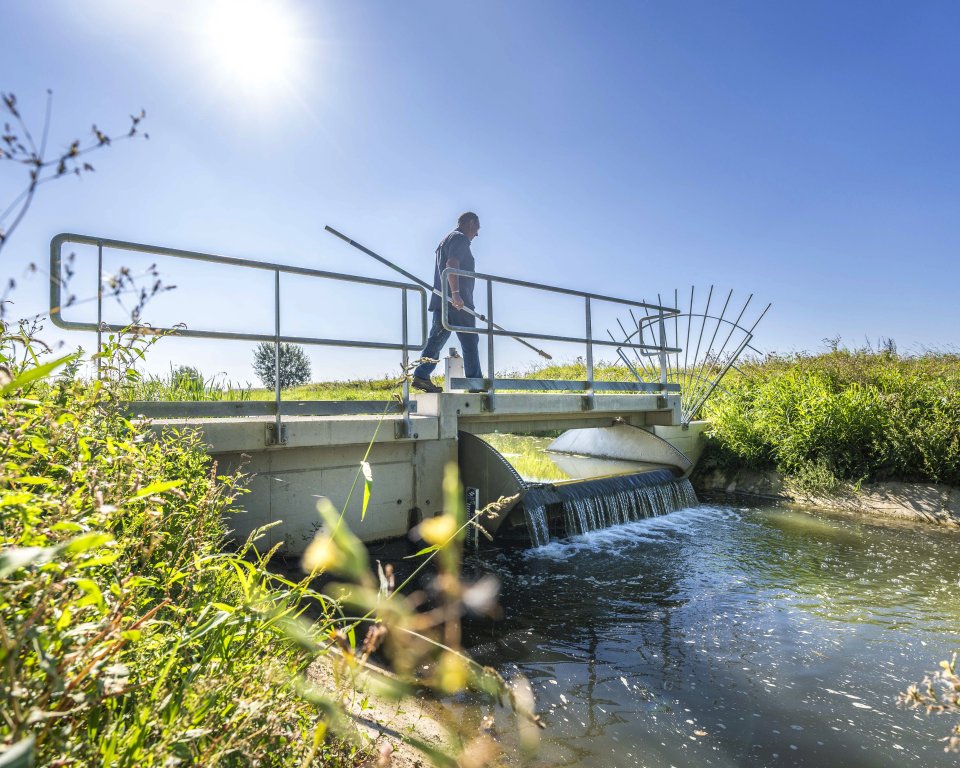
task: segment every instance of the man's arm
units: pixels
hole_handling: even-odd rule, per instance
[[[453,274],[448,274],[448,284],[450,289],[451,303],[455,309],[459,310],[463,308],[464,304],[459,292],[459,275]],[[460,261],[458,257],[452,256],[448,256],[446,263],[446,267],[456,269],[460,268]]]
[[[464,263],[464,259],[470,262],[470,249],[469,240],[465,235],[461,235],[451,239],[448,245],[446,267],[457,269]],[[459,293],[460,283],[459,275],[449,274],[448,281],[451,297],[451,304],[458,310],[463,309],[464,303]]]

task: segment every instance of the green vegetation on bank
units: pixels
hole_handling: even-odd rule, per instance
[[[298,690],[304,669],[312,658],[284,627],[309,603],[321,612],[332,610],[329,600],[311,591],[306,581],[296,584],[271,574],[249,546],[232,553],[222,548],[227,532],[223,515],[239,490],[237,477],[220,477],[193,432],[175,432],[158,437],[122,418],[117,407],[116,382],[130,380],[123,349],[113,348],[103,358],[105,382],[91,383],[78,379],[76,358],[70,358],[52,381],[44,378],[54,366],[39,363],[28,344],[26,360],[17,365],[9,336],[0,349],[0,625],[0,749],[32,740],[37,765],[120,766],[223,765],[353,765],[354,748],[323,739],[334,707]],[[318,646],[324,626],[307,631]]]
[[[198,371],[190,376],[181,375],[185,368],[176,368],[166,375],[144,375],[129,389],[128,398],[134,400],[159,401],[228,400],[274,400],[275,390],[268,388],[236,387],[217,377],[205,378]],[[399,389],[402,380],[399,374],[395,377],[384,377],[369,379],[352,379],[310,383],[282,389],[282,400],[389,400]],[[513,378],[528,378],[582,380],[586,378],[586,367],[581,361],[501,374]],[[629,381],[634,379],[626,368],[601,362],[595,368],[596,380]],[[442,387],[443,377],[434,376],[433,381]]]
[[[895,480],[960,485],[960,355],[934,352],[904,357],[891,350],[834,350],[818,355],[779,356],[740,365],[740,372],[732,371],[705,406],[703,417],[711,422],[708,453],[702,462],[702,471],[714,466],[732,469],[743,467],[776,469],[802,490],[830,490],[841,484]]]
[[[347,528],[328,499],[317,505],[322,527],[304,557],[310,575],[296,583],[267,569],[272,551],[261,556],[249,541],[235,549],[226,546],[232,502],[243,492],[241,476],[219,476],[195,431],[157,431],[123,418],[123,401],[144,382],[134,366],[151,342],[111,339],[100,356],[102,380],[83,380],[79,356],[54,359],[26,334],[11,334],[0,324],[0,762],[14,766],[348,766],[373,763],[355,739],[347,704],[363,709],[371,692],[397,702],[397,713],[421,688],[456,696],[468,689],[512,705],[521,749],[535,749],[539,727],[529,686],[521,677],[509,683],[466,657],[459,638],[463,612],[494,612],[496,592],[484,580],[473,586],[460,580],[461,553],[467,530],[480,515],[497,513],[496,503],[468,518],[455,464],[446,469],[444,511],[419,526],[424,544],[415,573],[429,565],[436,573],[434,595],[408,594],[393,583],[391,567],[377,563],[378,581],[366,548]],[[409,733],[399,734],[440,766],[456,767],[468,753],[477,765],[493,760],[504,750],[484,729],[480,712],[462,704],[454,711],[441,713],[445,745],[420,743]],[[308,679],[308,668],[321,655],[344,686],[335,690]],[[367,674],[362,665],[375,650],[391,662],[396,679]],[[180,388],[204,386],[198,371],[178,370],[173,377]],[[320,574],[345,580],[321,594],[309,585]],[[365,499],[378,478],[356,467]]]

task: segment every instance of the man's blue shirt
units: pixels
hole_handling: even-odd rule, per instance
[[[453,230],[441,242],[436,251],[435,270],[433,286],[435,290],[442,291],[441,282],[442,271],[447,267],[447,263],[450,258],[455,258],[459,260],[459,268],[464,270],[475,271],[475,262],[470,249],[470,239],[464,234],[458,230]],[[475,278],[459,276],[459,291],[465,307],[473,309],[475,305],[473,297]],[[430,299],[429,310],[434,311],[441,309],[441,298],[435,294]]]

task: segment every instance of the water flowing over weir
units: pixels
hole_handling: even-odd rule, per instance
[[[486,439],[460,432],[460,467],[465,486],[472,490],[478,509],[502,496],[511,499],[494,518],[480,518],[488,533],[507,544],[540,547],[554,540],[657,516],[699,504],[692,486],[678,467],[635,460],[604,460],[585,455],[558,454],[550,450],[554,438],[514,434],[487,435]]]
[[[553,538],[583,534],[587,532],[661,515],[699,504],[689,479],[676,479],[670,470],[655,470],[638,474],[623,475],[571,483],[531,485],[526,491],[521,502],[531,545],[535,547],[546,545]]]

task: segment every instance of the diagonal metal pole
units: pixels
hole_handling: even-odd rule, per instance
[[[713,285],[711,285],[708,294],[705,311],[702,316],[702,322],[697,345],[693,361],[694,368],[697,369],[697,361],[698,359],[707,317],[709,314],[709,309],[712,299]],[[692,376],[691,383],[691,387],[693,387],[695,382],[694,378]]]
[[[773,303],[769,303],[763,310],[746,333],[746,337],[732,354],[730,359],[720,374],[715,380],[707,392],[700,400],[690,414],[690,419],[695,414],[712,393],[721,380],[746,348],[752,348],[749,343],[753,337],[753,332]],[[743,309],[740,313],[742,317]]]
[[[635,334],[639,336],[638,340],[642,345],[644,340],[639,332],[639,328],[633,333],[628,334],[623,324],[618,318],[617,322],[623,332],[625,337],[625,341],[629,341]],[[648,370],[644,360],[636,348],[632,348],[635,358],[640,364],[644,371],[644,374],[649,377],[652,376],[651,372]]]
[[[442,292],[435,289],[429,284],[376,253],[353,240],[328,225],[325,230],[338,237],[359,250],[401,274],[442,299]],[[509,336],[550,361],[552,356],[523,339],[516,336]],[[467,307],[463,307],[462,311],[475,318],[487,323],[487,317]],[[506,331],[503,327],[495,323],[488,323],[497,330]]]
[[[675,313],[674,318],[674,346],[677,350],[674,355],[675,359],[674,361],[677,379],[676,382],[679,386],[681,373],[679,363],[679,357],[680,351],[678,334],[679,330],[679,323],[678,319],[679,315]],[[679,303],[678,288],[674,292],[675,296],[674,307],[679,307]]]
[[[739,324],[754,295],[751,292],[738,315],[736,320],[732,323],[727,335],[717,354],[718,361],[722,360],[722,356],[735,330],[739,329],[743,330]],[[736,352],[730,363],[735,362],[737,356],[743,352]],[[725,375],[726,370],[718,379]]]
[[[731,354],[730,358],[725,365],[706,390],[691,407],[689,413],[683,416],[684,422],[689,423],[719,384],[722,379],[734,364],[746,348],[750,348],[750,342],[753,337],[753,332],[772,304],[768,304],[747,331],[744,339]],[[746,304],[741,312],[741,316],[746,308]],[[740,317],[738,317],[736,328],[739,323]]]
[[[733,354],[731,359],[716,378],[710,381],[709,386],[706,390],[690,408],[689,412],[683,415],[682,419],[688,425],[690,422],[716,388],[736,359],[752,338],[752,334],[748,334],[744,340]]]
[[[616,351],[623,362],[634,376],[638,382],[643,383],[645,381],[623,352],[622,348],[618,347]],[[613,341],[616,341],[612,334],[608,333]]]
[[[662,350],[660,356],[661,370],[661,381],[663,385],[667,384],[672,373],[669,355]],[[659,327],[660,343],[662,348],[667,346],[666,342],[667,332],[665,321],[661,312],[658,323]],[[663,306],[660,292],[657,296],[659,306]]]

